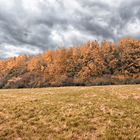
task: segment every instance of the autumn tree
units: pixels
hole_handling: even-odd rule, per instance
[[[14,57],[6,59],[0,60],[0,88],[12,88],[35,87],[59,86],[80,85],[94,85],[115,84],[140,83],[140,41],[136,39],[130,37],[126,37],[128,38],[123,38],[117,42],[104,41],[100,43],[96,41],[90,41],[82,45],[69,48],[62,48],[54,50],[50,50],[38,55],[34,56],[24,56]]]

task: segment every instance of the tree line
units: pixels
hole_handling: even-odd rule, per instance
[[[90,41],[82,45],[74,47],[68,48],[62,48],[54,50],[49,50],[41,54],[34,56],[25,56],[27,55],[22,56],[14,57],[2,60],[0,60],[0,88],[29,88],[40,87],[63,86],[82,86],[98,85],[121,84],[140,84],[140,41],[130,37],[121,39],[116,42],[104,41],[100,43],[96,41]]]

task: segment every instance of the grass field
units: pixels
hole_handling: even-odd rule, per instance
[[[82,87],[67,87],[61,88],[27,89],[20,89],[10,90],[6,89],[0,90],[0,140],[66,140],[131,140],[140,140],[140,85],[134,85],[132,86],[128,85],[126,86],[116,86]]]

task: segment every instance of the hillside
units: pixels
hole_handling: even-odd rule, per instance
[[[55,140],[53,139],[60,140],[64,139],[69,140],[134,140],[139,140],[140,138],[140,97],[140,85],[127,86],[116,86],[82,87],[70,87],[54,88],[32,89],[6,89],[0,90],[0,139],[3,140],[11,139],[15,140],[19,140],[26,139],[26,140],[33,139],[39,140],[40,139]]]
[[[100,43],[96,41],[91,41],[87,43],[80,46],[69,48],[63,48],[55,50],[50,50],[36,56],[22,56],[0,60],[0,88],[22,88],[39,87],[62,86],[88,85],[99,85],[122,84],[140,84],[140,41],[136,39],[128,37],[129,38],[124,38],[117,42],[102,41],[104,42]]]

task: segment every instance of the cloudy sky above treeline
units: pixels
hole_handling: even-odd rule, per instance
[[[4,58],[13,56],[17,56],[23,54],[35,54],[43,52],[44,50],[53,49],[59,47],[66,47],[80,44],[85,42],[89,40],[97,40],[101,41],[105,39],[115,41],[122,37],[129,36],[140,38],[140,0],[0,0],[0,58]]]

